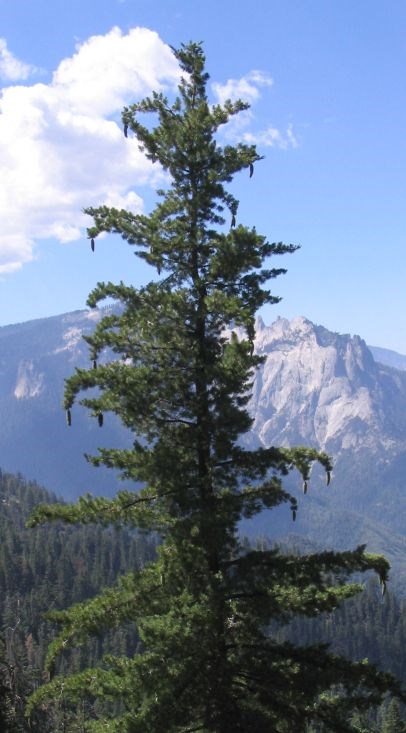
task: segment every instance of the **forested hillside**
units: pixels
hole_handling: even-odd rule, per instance
[[[367,584],[363,594],[348,600],[332,614],[325,614],[315,619],[296,618],[283,633],[296,643],[303,644],[310,644],[316,641],[322,641],[331,644],[332,651],[355,660],[366,658],[384,670],[391,671],[400,679],[406,682],[406,660],[405,656],[406,640],[406,602],[389,593],[383,599],[377,583],[372,578]]]
[[[26,529],[25,523],[33,507],[41,502],[57,500],[35,484],[26,482],[20,477],[2,473],[0,477],[0,617],[1,631],[0,650],[1,696],[8,720],[0,730],[15,731],[32,730],[40,732],[64,730],[53,717],[38,712],[29,729],[23,713],[25,699],[31,690],[46,678],[44,671],[44,660],[54,627],[43,615],[48,611],[63,608],[94,595],[101,587],[112,584],[118,575],[142,565],[155,554],[154,542],[139,535],[135,536],[124,530],[101,529],[93,526],[68,527],[64,525]],[[138,646],[134,628],[128,627],[99,638],[82,648],[78,647],[61,661],[59,671],[76,669],[110,651],[133,654]]]
[[[142,565],[155,555],[155,543],[140,535],[135,536],[123,530],[107,530],[92,526],[77,526],[55,525],[26,530],[25,522],[35,504],[57,500],[42,488],[19,477],[3,473],[0,477],[0,591],[0,674],[0,730],[11,733],[30,730],[39,733],[58,730],[80,731],[80,710],[60,709],[58,720],[45,709],[37,713],[30,723],[24,718],[24,702],[30,691],[47,677],[43,667],[46,650],[55,629],[44,615],[49,610],[63,608],[95,594],[102,586],[114,583],[117,576]],[[326,614],[317,619],[296,619],[290,626],[274,629],[273,634],[280,640],[287,638],[299,644],[310,644],[320,640],[331,644],[332,651],[355,660],[365,658],[406,681],[406,665],[404,654],[406,643],[406,603],[389,592],[383,599],[372,579],[367,585],[364,594],[349,600],[335,614]],[[137,651],[137,637],[132,627],[109,634],[73,651],[61,663],[62,670],[73,670],[92,663],[105,652],[131,654]],[[375,718],[369,721],[370,728],[380,733],[387,716],[383,710],[375,727]],[[86,715],[91,717],[92,711],[86,708]]]

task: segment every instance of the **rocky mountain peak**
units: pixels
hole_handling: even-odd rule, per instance
[[[255,345],[257,353],[266,356],[266,361],[259,370],[255,380],[254,391],[250,407],[254,420],[253,430],[264,445],[276,442],[284,444],[305,443],[336,451],[376,439],[381,441],[384,430],[384,401],[388,397],[382,383],[382,369],[375,362],[365,342],[358,336],[342,335],[331,332],[301,316],[290,320],[279,318],[269,327],[258,321]]]

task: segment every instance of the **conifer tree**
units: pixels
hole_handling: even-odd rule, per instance
[[[404,733],[406,730],[406,725],[403,720],[400,711],[400,707],[398,702],[396,699],[392,699],[389,704],[387,710],[384,720],[382,728],[382,733]]]
[[[67,382],[65,396],[68,423],[74,431],[76,399],[86,406],[100,425],[115,413],[134,435],[132,449],[100,449],[90,462],[118,469],[124,479],[143,483],[141,491],[119,491],[113,500],[84,496],[73,506],[41,506],[34,514],[30,524],[53,520],[124,525],[160,534],[156,561],[134,571],[90,601],[51,615],[62,630],[49,649],[48,667],[65,648],[85,643],[88,636],[128,622],[135,623],[143,644],[134,658],[108,656],[102,665],[65,678],[55,677],[33,694],[31,708],[61,697],[78,702],[85,693],[98,703],[98,718],[86,722],[86,730],[140,733],[209,731],[215,733],[304,731],[312,721],[334,731],[350,731],[349,710],[379,702],[386,689],[399,692],[394,680],[363,663],[351,663],[331,655],[323,645],[301,648],[275,641],[268,630],[270,622],[286,622],[297,614],[311,616],[334,609],[341,600],[358,592],[361,586],[343,581],[352,573],[374,569],[385,585],[389,564],[381,557],[367,554],[362,547],[344,553],[326,552],[300,557],[280,553],[275,549],[248,549],[239,543],[238,522],[285,503],[296,518],[298,500],[282,485],[282,478],[295,468],[307,488],[311,465],[320,462],[330,482],[331,462],[325,454],[306,448],[244,450],[240,438],[252,425],[246,409],[255,368],[262,362],[253,349],[255,313],[261,306],[278,300],[264,285],[285,270],[268,266],[269,259],[295,251],[295,246],[269,242],[254,229],[238,223],[238,202],[226,186],[242,170],[251,178],[260,156],[253,145],[220,146],[215,136],[220,127],[249,106],[240,101],[211,106],[207,97],[208,76],[201,44],[192,43],[174,52],[184,73],[174,103],[159,92],[123,110],[124,136],[134,135],[148,159],[161,165],[170,182],[149,216],[104,206],[86,210],[95,220],[88,232],[93,251],[98,234],[116,232],[157,272],[157,279],[140,289],[125,284],[99,283],[87,299],[92,309],[111,297],[122,307],[104,314],[89,341],[89,370],[79,369]],[[151,113],[157,127],[141,124],[142,116]],[[107,349],[112,358],[106,363],[98,358]]]
[[[15,733],[16,728],[12,719],[13,715],[12,692],[10,684],[10,666],[6,658],[6,654],[5,645],[3,640],[0,636],[0,730],[6,733]]]

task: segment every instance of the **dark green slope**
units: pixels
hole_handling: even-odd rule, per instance
[[[52,526],[26,529],[25,522],[32,508],[39,503],[56,500],[42,488],[10,474],[0,474],[0,731],[10,733],[32,730],[36,733],[52,733],[60,723],[45,710],[37,714],[29,729],[23,713],[24,701],[30,691],[45,678],[44,657],[54,629],[44,616],[48,610],[64,608],[96,593],[99,588],[113,583],[117,575],[140,566],[154,556],[155,544],[142,537],[135,537],[124,531],[111,531],[89,526],[82,527]],[[278,636],[287,636],[301,645],[321,640],[331,643],[333,651],[353,659],[368,658],[382,668],[406,680],[404,652],[406,645],[406,605],[390,592],[382,599],[372,582],[364,594],[349,601],[338,612],[313,620],[297,619],[290,627],[277,630]],[[130,655],[137,651],[137,640],[134,630],[129,627],[95,640],[84,648],[78,648],[61,662],[64,671],[90,664],[103,653],[119,651]],[[63,711],[70,718],[77,712]],[[290,540],[285,549],[295,549]],[[92,715],[92,710],[85,710],[86,715]]]
[[[0,724],[2,712],[1,699],[8,711],[9,727],[1,730],[20,731],[28,730],[23,714],[24,700],[31,690],[44,680],[44,657],[55,628],[45,618],[46,611],[64,608],[93,595],[104,586],[113,584],[117,576],[141,565],[154,556],[155,546],[153,542],[121,530],[109,530],[86,526],[69,527],[58,525],[29,529],[25,527],[26,520],[35,504],[57,500],[34,483],[27,483],[21,477],[1,473],[0,478]],[[137,640],[133,627],[110,634],[96,640],[84,648],[78,648],[60,663],[63,670],[76,669],[108,652],[121,650],[130,655],[136,652]],[[37,715],[30,729],[40,733],[57,730],[55,721]]]

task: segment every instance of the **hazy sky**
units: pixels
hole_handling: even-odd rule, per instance
[[[0,325],[83,308],[89,291],[100,279],[141,283],[150,275],[129,247],[115,236],[98,242],[93,255],[84,232],[86,217],[80,212],[84,206],[106,203],[147,211],[154,202],[153,190],[160,184],[160,170],[144,161],[134,140],[124,140],[120,122],[121,107],[159,87],[172,96],[179,73],[169,48],[191,40],[204,41],[211,81],[210,93],[213,100],[238,94],[252,103],[251,112],[228,131],[229,140],[254,140],[265,157],[250,180],[246,171],[238,176],[233,188],[240,200],[239,219],[273,240],[301,244],[301,251],[284,259],[289,273],[274,283],[275,292],[284,297],[281,304],[264,312],[264,320],[302,315],[333,330],[360,334],[369,343],[406,352],[405,222],[406,144],[406,3],[402,1],[352,0],[255,0],[243,3],[227,0],[0,0],[0,79],[3,89],[0,105]]]

